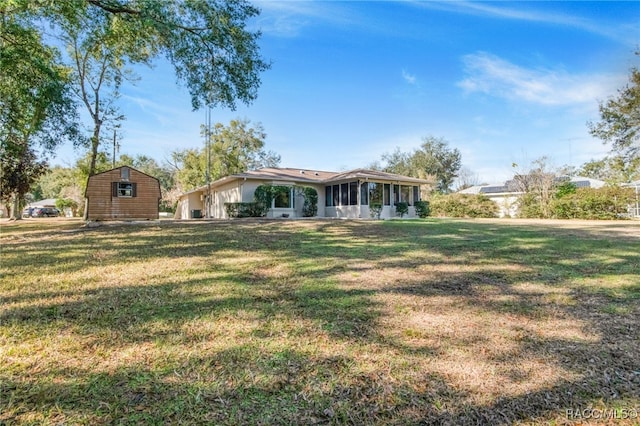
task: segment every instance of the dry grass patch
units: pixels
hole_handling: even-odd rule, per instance
[[[566,410],[580,408],[637,409],[640,402],[640,338],[638,331],[640,288],[640,237],[617,222],[611,236],[603,226],[509,221],[235,221],[229,222],[160,223],[81,228],[78,223],[29,221],[19,224],[2,224],[0,238],[3,244],[0,287],[0,424],[131,424],[136,423],[241,424],[571,424]]]

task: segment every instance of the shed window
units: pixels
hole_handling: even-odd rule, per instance
[[[125,198],[136,197],[136,183],[126,182],[112,182],[112,193],[113,197],[123,197]]]

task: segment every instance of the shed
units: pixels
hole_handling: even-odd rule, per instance
[[[154,177],[127,166],[122,166],[89,177],[85,193],[86,203],[86,209],[85,216],[87,220],[95,221],[106,220],[155,220],[159,218],[159,205],[161,194],[159,180]]]

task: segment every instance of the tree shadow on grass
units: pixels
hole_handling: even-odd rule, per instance
[[[259,423],[410,424],[510,424],[514,422],[561,419],[567,409],[595,404],[637,404],[640,392],[637,296],[640,283],[633,281],[606,291],[592,291],[575,278],[597,279],[625,273],[637,280],[637,242],[629,241],[630,249],[619,251],[614,244],[601,245],[592,236],[571,231],[573,240],[567,243],[561,230],[551,235],[536,230],[471,224],[321,222],[301,232],[295,224],[269,224],[243,225],[236,228],[179,226],[174,236],[159,231],[135,237],[135,244],[117,246],[119,254],[148,260],[172,256],[216,258],[224,249],[239,254],[260,251],[272,258],[267,268],[280,262],[293,268],[281,277],[258,271],[237,270],[233,265],[217,266],[216,274],[204,278],[102,288],[86,291],[46,291],[35,294],[12,295],[7,302],[16,305],[0,312],[0,325],[19,328],[71,330],[79,335],[102,337],[102,344],[178,343],[186,348],[216,335],[197,334],[192,341],[180,327],[198,319],[212,323],[251,312],[251,327],[233,344],[194,356],[181,355],[164,365],[120,366],[110,372],[68,369],[28,378],[13,374],[3,377],[1,400],[10,401],[2,410],[51,413],[56,404],[73,417],[74,408],[103,421],[173,421],[239,424]],[[511,347],[482,353],[491,341],[472,334],[438,333],[428,328],[392,335],[383,323],[389,315],[386,296],[407,298],[433,319],[450,320],[452,329],[459,325],[455,316],[447,316],[439,301],[448,299],[457,312],[502,320],[493,327],[509,335]],[[482,400],[479,391],[448,372],[429,367],[450,354],[451,349],[471,351],[480,365],[501,367],[491,377],[517,390]],[[344,273],[373,274],[399,267],[416,268],[416,272],[377,285],[345,283]],[[292,349],[305,333],[316,339],[328,336],[327,346],[347,344],[354,355],[329,355]],[[377,362],[364,366],[362,351],[381,349],[407,364],[388,371]],[[547,368],[556,367],[567,374],[526,387],[535,374],[517,366],[529,362]],[[553,334],[549,327],[538,332],[535,323],[556,320],[575,328]],[[124,242],[140,231],[129,227],[119,235]],[[304,322],[296,328],[278,329],[279,322]],[[557,303],[547,297],[557,291],[568,303]],[[411,361],[423,364],[425,371],[412,373]],[[70,267],[81,269],[85,259],[79,255]],[[205,287],[227,286],[221,293],[206,291]],[[39,306],[38,299],[63,299]],[[98,402],[83,401],[83,395],[95,396]],[[405,315],[413,320],[419,311],[411,310]],[[473,264],[474,271],[455,271]],[[100,405],[100,395],[109,395],[104,405]],[[513,268],[495,269],[496,262]],[[61,396],[46,399],[50,391]],[[582,338],[569,334],[577,329]],[[44,390],[35,395],[29,389]]]

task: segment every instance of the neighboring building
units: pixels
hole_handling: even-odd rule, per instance
[[[26,207],[35,207],[33,208],[42,207],[56,207],[56,203],[57,199],[53,198],[48,198],[50,199],[45,199],[28,203]]]
[[[640,218],[640,180],[637,180],[621,186],[633,188],[635,191],[635,204],[629,206],[629,216],[631,217]]]
[[[159,204],[161,197],[160,185],[158,179],[127,166],[123,166],[94,175],[89,177],[85,193],[86,203],[85,216],[87,220],[95,221],[108,220],[154,220],[159,218]]]
[[[518,213],[518,200],[520,196],[524,194],[515,179],[507,181],[503,184],[482,185],[478,185],[459,191],[462,194],[480,194],[486,196],[497,204],[499,208],[499,217],[516,217]],[[600,188],[606,185],[604,181],[583,177],[559,177],[554,179],[558,182],[570,181],[578,188]]]
[[[419,200],[433,182],[426,180],[376,171],[361,169],[345,172],[333,172],[286,168],[264,168],[222,178],[206,186],[201,187],[182,195],[178,203],[175,218],[184,219],[205,217],[210,218],[226,218],[225,203],[246,202],[253,202],[255,190],[261,185],[265,184],[289,187],[289,193],[283,193],[275,199],[266,217],[302,217],[303,197],[298,189],[302,187],[312,187],[318,192],[318,217],[370,218],[369,201],[372,196],[378,198],[383,206],[381,218],[395,217],[395,202],[404,201],[410,205],[408,217],[415,217],[414,203]]]

